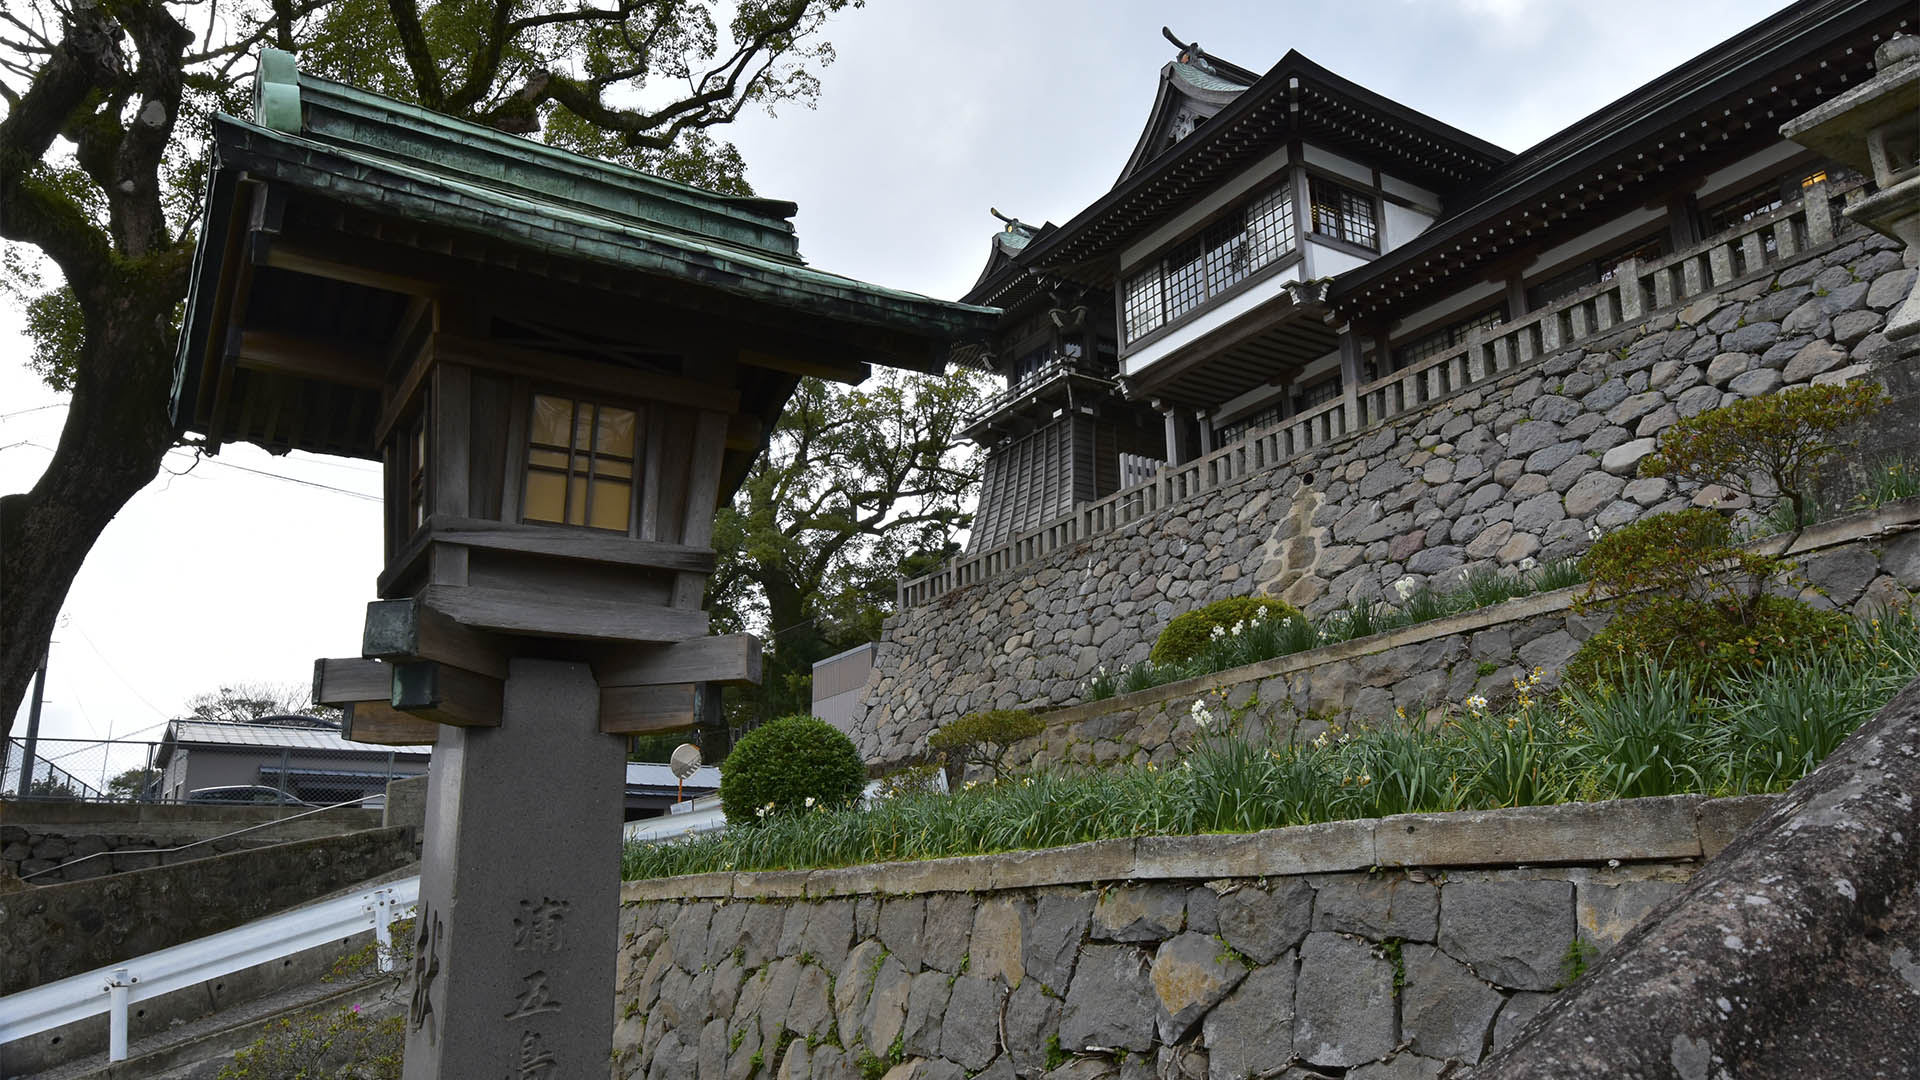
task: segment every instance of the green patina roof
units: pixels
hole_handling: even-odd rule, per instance
[[[1220,92],[1235,92],[1247,89],[1249,84],[1229,79],[1186,62],[1175,61],[1172,65],[1175,72],[1183,81],[1198,89]]]
[[[797,252],[790,202],[718,194],[518,137],[294,70],[286,53],[263,52],[256,101],[257,124],[220,114],[213,122],[216,187],[221,172],[283,182],[352,206],[425,224],[465,230],[531,251],[671,277],[780,308],[943,339],[985,333],[998,309],[943,301],[806,267]]]
[[[550,146],[333,81],[296,72],[286,53],[263,50],[253,121],[260,126],[397,163],[410,164],[445,178],[516,194],[537,203],[579,207],[607,217],[729,244],[798,263],[791,217],[798,208],[788,201],[720,194]]]

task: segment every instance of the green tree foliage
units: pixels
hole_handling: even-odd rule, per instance
[[[0,726],[8,729],[75,574],[108,520],[157,474],[163,456],[177,441],[167,411],[182,306],[204,188],[206,119],[215,111],[246,115],[254,55],[266,45],[296,52],[302,67],[504,130],[732,193],[749,193],[741,155],[712,134],[747,108],[813,101],[834,51],[822,34],[829,18],[861,0],[616,0],[235,0],[215,6],[168,0],[76,4],[60,0],[13,0],[0,8],[0,283],[26,311],[34,370],[71,397],[66,431],[35,488],[0,499]]]
[[[1675,422],[1661,433],[1657,452],[1640,461],[1641,476],[1669,478],[1698,485],[1717,484],[1755,499],[1781,498],[1789,504],[1793,521],[1802,526],[1812,521],[1809,491],[1822,463],[1841,446],[1840,432],[1875,413],[1888,401],[1887,393],[1876,383],[1852,383],[1841,386],[1806,386],[1749,398]]]
[[[954,552],[951,536],[971,519],[967,509],[979,480],[979,457],[959,448],[961,427],[981,406],[986,378],[962,369],[943,376],[921,376],[887,369],[857,387],[839,387],[809,378],[801,381],[770,441],[730,506],[717,515],[714,546],[720,557],[707,594],[717,631],[758,630],[767,642],[763,686],[739,699],[734,711],[754,719],[811,709],[811,664],[879,636],[881,619],[891,610],[897,579],[927,572]]]
[[[1709,510],[1690,509],[1654,515],[1622,527],[1598,539],[1582,557],[1580,567],[1589,584],[1578,600],[1584,605],[1609,596],[1617,609],[1631,610],[1676,599],[1716,609],[1727,623],[1748,625],[1767,584],[1793,566],[1789,560],[1752,551],[1737,544],[1727,517]]]
[[[187,719],[235,723],[254,723],[270,717],[277,718],[299,717],[309,718],[318,724],[338,724],[339,710],[314,704],[311,699],[311,689],[305,686],[257,681],[248,681],[224,685],[213,691],[195,695],[186,701]]]
[[[159,770],[137,767],[124,771],[109,779],[106,786],[106,793],[109,798],[118,801],[139,801],[148,788],[159,776]]]
[[[1008,774],[1006,758],[1014,744],[1040,734],[1044,729],[1044,721],[1029,711],[996,709],[968,714],[935,731],[929,739],[929,746],[954,760],[991,769],[996,779]]]
[[[1645,518],[1599,539],[1580,560],[1589,585],[1579,604],[1609,603],[1616,616],[1572,656],[1565,676],[1576,685],[1608,685],[1650,657],[1707,686],[1765,665],[1776,658],[1817,651],[1845,639],[1848,621],[1838,613],[1818,611],[1799,599],[1768,594],[1795,566],[1791,560],[1755,551],[1737,542],[1729,518],[1708,510],[1692,509]],[[1640,473],[1697,485],[1718,484],[1753,499],[1757,505],[1785,503],[1795,528],[1812,521],[1809,491],[1823,462],[1840,448],[1842,430],[1876,413],[1889,399],[1877,384],[1856,384],[1802,387],[1744,400],[1678,421],[1662,432],[1658,452],[1641,461]]]
[[[1157,664],[1183,664],[1197,656],[1212,640],[1215,628],[1229,630],[1236,624],[1269,619],[1278,622],[1301,614],[1298,609],[1282,601],[1266,597],[1244,596],[1227,598],[1177,616],[1163,629],[1150,653],[1150,660]]]
[[[753,823],[774,815],[799,813],[816,808],[836,809],[850,804],[859,797],[865,785],[865,767],[856,748],[846,734],[826,722],[810,716],[794,715],[776,719],[752,730],[733,747],[723,767],[720,795],[723,812],[731,823]]]

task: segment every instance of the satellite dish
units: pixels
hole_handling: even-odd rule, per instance
[[[672,752],[670,759],[670,769],[679,780],[683,781],[692,775],[702,764],[702,753],[697,745],[690,743],[683,743]]]

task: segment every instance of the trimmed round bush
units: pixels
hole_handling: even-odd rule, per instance
[[[722,764],[720,795],[723,812],[730,823],[751,823],[759,820],[770,803],[774,813],[804,812],[811,797],[817,806],[836,808],[851,804],[862,794],[867,772],[857,749],[847,735],[823,720],[801,714],[774,720],[747,733],[733,748]]]
[[[1279,600],[1255,595],[1227,598],[1177,616],[1164,628],[1150,653],[1150,659],[1154,664],[1185,663],[1200,654],[1212,640],[1215,627],[1230,628],[1241,621],[1252,621],[1262,618],[1278,621],[1301,614],[1298,608]]]
[[[1580,687],[1618,686],[1624,672],[1634,673],[1649,659],[1667,670],[1683,671],[1699,689],[1710,690],[1734,675],[1752,673],[1776,659],[1809,657],[1844,645],[1849,638],[1851,622],[1843,612],[1818,610],[1798,599],[1767,595],[1755,600],[1750,623],[1741,623],[1716,606],[1678,597],[1660,597],[1616,616],[1572,655],[1563,675],[1569,684]]]

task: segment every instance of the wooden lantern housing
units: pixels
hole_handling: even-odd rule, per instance
[[[709,639],[702,597],[713,564],[713,512],[740,484],[801,375],[858,383],[875,363],[938,372],[953,339],[984,336],[996,311],[928,299],[812,270],[798,256],[790,202],[715,194],[562,151],[298,72],[287,53],[263,52],[254,121],[215,117],[209,189],[176,380],[175,423],[203,434],[211,451],[230,440],[382,461],[385,475],[385,560],[360,660],[321,662],[317,699],[354,705],[356,736],[415,740],[432,733],[419,722],[486,723],[510,654],[591,659],[603,686],[603,728],[657,731],[690,723],[693,684],[758,679],[759,644],[745,635]]]

